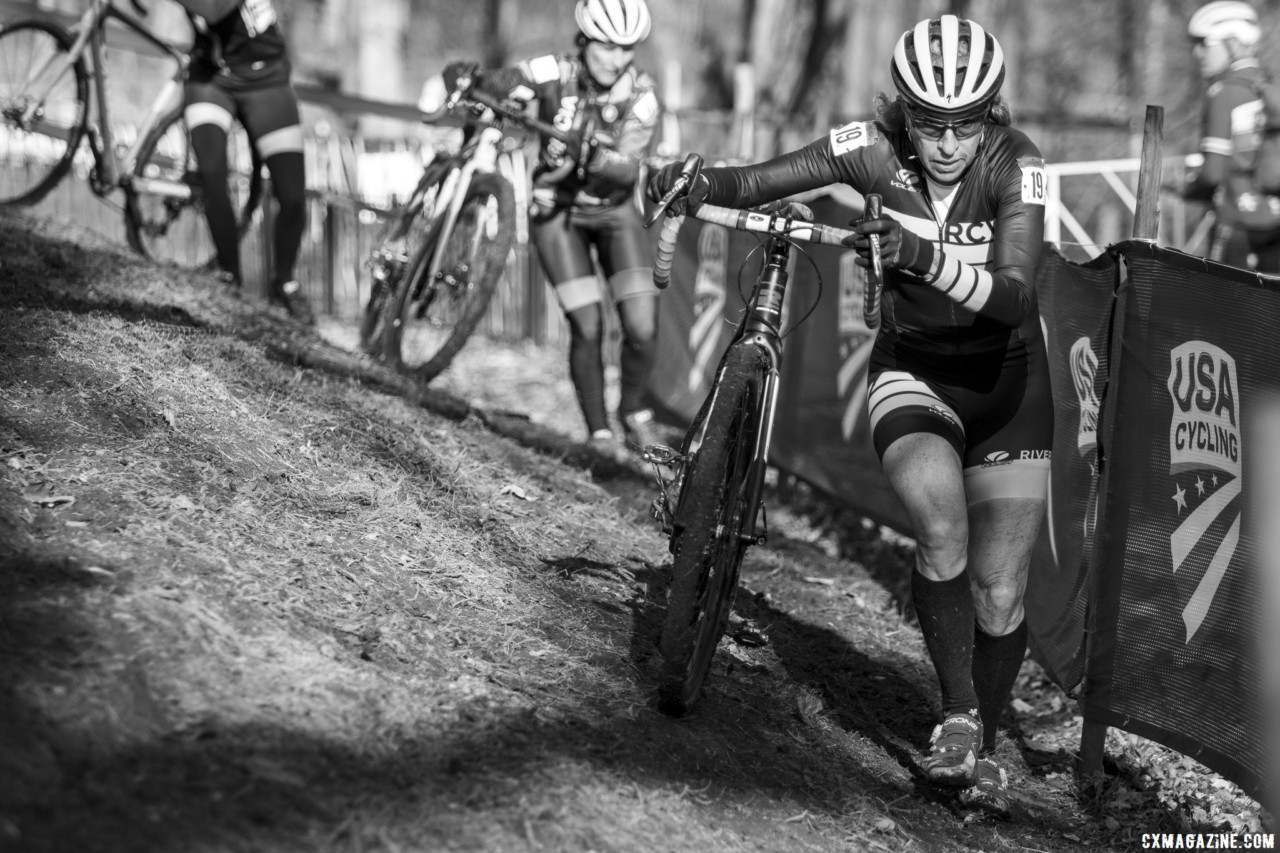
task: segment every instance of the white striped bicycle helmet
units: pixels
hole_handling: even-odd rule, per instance
[[[648,37],[651,27],[651,16],[645,0],[578,0],[575,9],[575,20],[579,29],[588,39],[626,47],[635,46]]]
[[[1246,46],[1255,45],[1261,37],[1257,13],[1250,4],[1236,0],[1216,0],[1199,8],[1191,17],[1188,23],[1188,34],[1191,38],[1219,42],[1233,37]]]
[[[944,14],[940,18],[922,21],[901,36],[894,50],[891,72],[895,86],[908,108],[950,119],[967,119],[983,114],[999,94],[1005,72],[1002,49],[994,37],[975,22]]]

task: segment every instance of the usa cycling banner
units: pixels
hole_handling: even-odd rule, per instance
[[[1280,327],[1280,291],[1249,273],[1141,243],[1117,246],[1128,267],[1128,280],[1119,291],[1101,433],[1102,469],[1088,658],[1082,707],[1086,718],[1154,739],[1193,757],[1257,795],[1270,767],[1262,740],[1262,684],[1257,646],[1262,624],[1256,542],[1259,526],[1278,522],[1250,516],[1249,454],[1251,445],[1250,406],[1280,389],[1280,368],[1269,331]]]
[[[1084,670],[1083,641],[1088,590],[1089,564],[1097,516],[1097,422],[1100,400],[1107,377],[1107,334],[1119,268],[1116,258],[1108,252],[1085,264],[1070,263],[1053,245],[1046,245],[1037,272],[1036,287],[1055,407],[1055,429],[1046,523],[1034,550],[1025,599],[1031,645],[1036,658],[1056,683],[1068,690],[1079,684]]]

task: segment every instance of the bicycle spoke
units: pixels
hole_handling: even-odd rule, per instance
[[[29,21],[0,27],[0,204],[23,204],[36,202],[66,174],[72,163],[87,121],[88,81],[83,65],[68,64],[70,39],[60,28],[43,22]]]

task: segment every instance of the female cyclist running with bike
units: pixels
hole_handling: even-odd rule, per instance
[[[216,250],[220,277],[234,288],[240,287],[239,228],[228,190],[227,138],[233,121],[240,121],[270,174],[272,190],[278,204],[272,239],[274,269],[267,297],[303,323],[314,324],[314,314],[294,274],[305,226],[306,208],[306,180],[299,103],[290,83],[291,63],[271,0],[176,0],[187,12],[195,32],[189,77],[184,90],[185,114],[204,189],[205,213]]]
[[[887,478],[912,519],[917,545],[912,591],[917,616],[940,683],[942,716],[921,769],[936,784],[960,788],[967,803],[1002,813],[1009,811],[1006,775],[993,758],[999,714],[1009,697],[1026,649],[1023,597],[1030,554],[1044,516],[1053,425],[1052,401],[1032,282],[1044,236],[1044,164],[1036,145],[1010,125],[1010,111],[1000,92],[1005,72],[1001,48],[994,37],[974,22],[948,15],[919,23],[899,38],[890,65],[898,98],[877,95],[877,120],[851,123],[796,151],[755,166],[703,169],[687,200],[743,208],[837,182],[883,197],[884,218],[858,222],[853,246],[865,266],[876,234],[886,277],[882,322],[869,369],[869,410],[873,439]],[[656,201],[679,179],[678,163],[655,175],[647,190]]]
[[[655,442],[652,411],[643,406],[642,395],[656,357],[657,291],[652,281],[651,247],[633,197],[641,163],[647,155],[660,112],[653,79],[633,65],[636,48],[650,33],[651,19],[645,0],[578,0],[574,13],[578,31],[575,51],[533,58],[510,68],[488,70],[479,75],[478,88],[495,96],[535,102],[539,116],[576,137],[574,145],[544,137],[534,175],[534,239],[545,274],[554,288],[570,328],[569,362],[571,375],[592,444],[608,453],[617,446],[605,402],[602,295],[591,253],[594,246],[620,318],[622,338],[619,416],[629,445],[640,450]],[[445,82],[451,91],[452,77],[476,74],[472,66],[460,62],[444,69]]]

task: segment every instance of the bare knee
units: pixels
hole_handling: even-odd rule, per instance
[[[917,568],[929,580],[948,580],[957,576],[965,570],[968,533],[967,522],[962,518],[954,519],[945,516],[919,520],[915,525],[917,552]]]
[[[1023,600],[1024,584],[1019,582],[1017,578],[1007,575],[995,576],[997,577],[975,578],[972,582],[976,614],[979,624],[985,632],[993,636],[1000,636],[1017,627],[1023,617]]]

